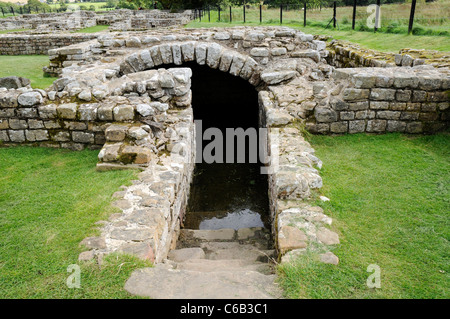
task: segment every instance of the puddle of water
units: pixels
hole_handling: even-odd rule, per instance
[[[188,209],[185,222],[184,227],[190,229],[214,229],[231,228],[235,229],[251,227],[269,227],[269,209],[267,175],[260,174],[260,164],[203,164],[196,165],[194,178],[190,194]]]
[[[244,209],[239,211],[233,212],[227,212],[225,217],[219,217],[205,218],[201,221],[199,225],[199,229],[206,229],[213,230],[226,228],[230,228],[234,229],[254,227],[264,227],[264,224],[259,213],[253,211],[249,209]]]

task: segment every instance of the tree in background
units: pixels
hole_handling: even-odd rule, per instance
[[[25,5],[25,7],[27,10],[28,12],[28,8],[31,8],[31,11],[35,11],[36,9],[40,12],[43,12],[44,10],[47,12],[49,12],[51,8],[50,7],[47,3],[43,3],[38,0],[28,0],[27,5]]]

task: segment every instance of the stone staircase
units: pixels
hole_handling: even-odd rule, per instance
[[[280,298],[281,294],[275,282],[274,263],[275,252],[271,246],[270,234],[268,229],[259,228],[252,228],[209,230],[196,230],[182,229],[176,248],[170,252],[166,261],[154,267],[136,270],[126,282],[125,289],[132,294],[158,299],[257,299]]]

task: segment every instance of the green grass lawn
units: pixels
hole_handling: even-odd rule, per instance
[[[34,88],[39,88],[44,89],[50,86],[57,78],[51,77],[45,77],[42,68],[49,64],[48,56],[42,55],[22,55],[20,56],[0,56],[0,77],[13,76],[19,76],[27,78],[31,80],[31,86]]]
[[[400,49],[406,48],[445,51],[450,51],[450,36],[428,36],[416,35],[398,34],[378,33],[358,31],[345,31],[335,30],[331,28],[326,29],[322,27],[313,27],[309,26],[303,27],[303,23],[283,23],[283,26],[291,27],[307,33],[318,35],[329,35],[335,38],[359,44],[361,47],[380,51],[398,53]],[[245,25],[250,26],[262,25],[257,23],[249,23],[235,22],[231,23],[225,22],[200,22],[197,20],[189,23],[186,28],[197,28],[241,26]],[[273,25],[278,27],[280,23],[264,23],[263,26]]]
[[[109,26],[107,25],[96,25],[98,26],[89,27],[76,31],[76,33],[94,33],[103,31],[108,29]]]
[[[12,29],[10,30],[0,30],[0,34],[5,34],[13,32],[18,32],[27,31],[31,29]]]
[[[83,238],[97,234],[94,223],[100,220],[105,220],[112,209],[110,205],[111,195],[135,176],[132,171],[96,172],[95,167],[98,151],[88,151],[76,152],[43,148],[20,147],[0,148],[0,298],[126,298],[130,296],[122,288],[133,269],[147,266],[149,264],[131,257],[113,255],[107,258],[100,269],[96,263],[78,263],[78,255],[84,249],[78,245]],[[68,275],[67,268],[70,264],[79,264],[81,268],[81,288],[70,289],[65,285]]]
[[[311,142],[318,156],[324,163],[321,173],[324,183],[322,193],[332,201],[319,204],[334,221],[332,229],[339,233],[341,243],[333,252],[341,259],[338,266],[309,262],[307,258],[296,265],[280,267],[280,281],[287,297],[294,298],[449,298],[449,246],[450,230],[449,223],[450,201],[450,134],[429,136],[407,136],[399,134],[381,135],[313,136]],[[371,263],[381,267],[381,289],[369,288],[365,284],[369,274],[367,268]]]

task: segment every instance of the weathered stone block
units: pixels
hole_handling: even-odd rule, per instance
[[[161,57],[163,64],[172,64],[173,62],[173,58],[172,49],[170,44],[163,44],[159,46],[160,48]]]
[[[297,75],[297,71],[286,70],[282,70],[284,71],[273,71],[263,72],[261,75],[261,79],[266,83],[270,85],[278,84],[278,83],[289,80],[293,78]]]
[[[12,119],[10,119],[9,122],[9,127],[14,130],[19,130],[28,128],[28,124],[26,120]]]
[[[32,106],[40,104],[43,102],[43,98],[41,94],[38,92],[33,92],[27,92],[20,95],[19,94],[18,101],[19,105],[24,106]]]
[[[278,250],[283,254],[290,250],[302,248],[306,248],[308,239],[302,230],[295,227],[289,226],[282,226],[278,233]]]
[[[98,157],[100,161],[105,162],[114,162],[118,160],[120,148],[122,144],[121,143],[117,143],[115,144],[105,144],[99,153]]]
[[[0,141],[5,142],[9,142],[10,140],[8,134],[6,130],[0,130]]]
[[[93,144],[95,140],[94,139],[94,134],[92,133],[77,131],[73,131],[72,134],[72,139],[74,142],[81,143],[88,143]]]
[[[175,65],[181,65],[183,61],[182,62],[182,57],[181,48],[179,44],[173,43],[171,46],[172,50],[173,62]]]
[[[348,130],[348,122],[344,122],[346,121],[342,122],[335,122],[330,124],[330,132],[335,133],[346,133]]]
[[[228,72],[232,63],[233,59],[234,56],[233,51],[228,50],[224,50],[221,57],[219,66],[219,70],[224,72]]]
[[[309,132],[314,133],[321,134],[325,134],[329,132],[329,123],[317,123],[319,124],[311,123],[306,123],[306,128]]]
[[[115,121],[129,121],[134,119],[134,107],[130,105],[121,105],[114,107],[113,112]]]
[[[34,119],[29,119],[28,121],[28,125],[30,129],[39,129],[44,128],[44,125],[42,120]],[[0,121],[0,129],[1,127],[1,119]]]
[[[9,137],[11,142],[25,142],[26,138],[25,139],[25,134],[23,130],[8,130]]]
[[[430,112],[426,112],[428,113],[419,113],[419,120],[424,121],[436,121],[439,117],[440,116],[436,113]]]
[[[365,100],[369,98],[370,89],[362,89],[350,88],[346,88],[343,93],[343,99],[346,101],[352,101]]]
[[[369,109],[369,101],[362,101],[358,102],[348,103],[349,107],[349,110],[352,111],[365,110]]]
[[[372,89],[371,90],[370,95],[370,99],[372,99],[378,101],[391,101],[395,99],[395,96],[396,90],[392,89],[376,88]]]
[[[79,107],[78,111],[80,115],[80,120],[83,121],[94,121],[98,118],[97,117],[98,104],[94,103],[95,104],[83,104]]]
[[[395,95],[397,101],[402,101],[406,102],[411,100],[411,90],[397,90],[396,95],[396,97]]]
[[[319,241],[326,245],[336,245],[340,243],[339,239],[338,234],[324,227],[320,227],[317,232],[317,237]]]
[[[400,116],[401,112],[393,111],[378,111],[376,117],[380,119],[397,120],[401,117]]]
[[[373,132],[378,133],[383,132],[386,130],[386,126],[387,124],[386,120],[371,120],[367,121],[367,126],[366,131],[369,132]]]
[[[97,112],[99,120],[104,121],[109,121],[113,120],[113,110],[114,106],[112,105],[103,105],[98,108]]]
[[[27,118],[33,118],[37,117],[37,109],[35,108],[20,108],[16,110],[17,114],[18,117]]]
[[[126,136],[129,127],[126,125],[121,125],[113,124],[108,127],[105,131],[105,136],[107,141],[110,142],[119,142],[124,140]]]
[[[394,82],[393,84],[395,88],[416,88],[418,85],[419,81],[417,77],[411,77],[410,75],[396,74],[395,79],[394,77]]]
[[[25,130],[26,139],[29,141],[33,142],[38,141],[44,141],[49,140],[48,131],[46,130]]]
[[[57,107],[57,115],[63,119],[76,119],[77,111],[77,104],[75,103],[71,103],[67,104],[62,104],[58,106]]]
[[[212,43],[208,45],[207,52],[206,63],[209,67],[214,69],[218,68],[220,61],[221,54],[223,47],[220,45],[216,43]]]
[[[193,61],[195,60],[195,42],[186,42],[181,44],[182,59],[186,62]]]
[[[428,91],[432,91],[440,89],[442,80],[438,77],[422,76],[418,78],[418,88],[424,90]]]
[[[54,104],[50,104],[48,105],[42,105],[38,106],[38,113],[40,118],[43,119],[52,119],[56,118],[57,114],[56,108],[58,107]]]
[[[9,124],[7,119],[0,119],[0,130],[8,129],[9,128]]]
[[[122,163],[127,164],[131,163],[138,164],[146,164],[151,160],[152,154],[151,150],[145,147],[134,146],[130,146],[126,145],[122,150],[121,154],[119,158]]]
[[[433,103],[427,102],[429,103],[422,103],[421,106],[421,111],[424,112],[436,112],[437,107],[437,103]]]
[[[355,113],[351,111],[344,111],[339,113],[341,121],[342,120],[353,120],[355,117]]]
[[[355,87],[358,88],[365,89],[369,89],[375,87],[376,81],[376,76],[371,74],[357,74],[353,76],[352,82],[353,82]]]
[[[196,60],[199,65],[203,65],[206,63],[207,49],[208,45],[205,43],[198,43],[195,48],[195,54]]]
[[[389,109],[395,111],[401,111],[406,110],[406,106],[407,104],[403,102],[389,102]]]
[[[250,55],[257,57],[265,57],[269,56],[269,50],[265,48],[263,48],[255,47],[250,50]]]
[[[61,131],[54,134],[51,139],[54,141],[59,142],[67,142],[71,140],[70,133],[66,131]]]
[[[245,62],[246,58],[246,57],[240,54],[234,54],[233,56],[233,60],[230,67],[229,73],[235,76],[238,76],[240,73]]]
[[[409,122],[411,123],[407,123],[405,132],[406,131],[408,133],[422,133],[423,131],[423,123],[421,122]]]
[[[365,110],[361,111],[357,111],[355,114],[355,119],[359,120],[366,119],[371,119],[375,118],[376,114],[376,112],[374,111],[368,110]]]
[[[337,113],[333,110],[330,108],[320,107],[316,107],[314,111],[314,115],[317,122],[333,122],[337,121]]]
[[[277,48],[272,48],[270,52],[271,54],[271,55],[275,56],[279,56],[283,55],[287,53],[287,49],[283,47],[275,47]]]
[[[404,132],[406,128],[406,122],[400,121],[388,120],[387,123],[386,131],[391,132]]]

